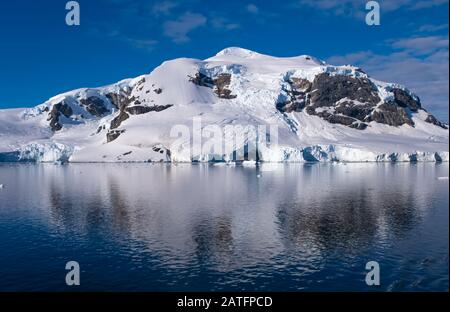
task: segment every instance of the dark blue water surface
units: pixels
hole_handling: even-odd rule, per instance
[[[204,165],[128,164],[76,164],[64,165],[4,164],[0,165],[0,214],[0,291],[71,291],[75,290],[128,291],[268,290],[311,291],[377,290],[408,291],[445,291],[449,289],[448,270],[449,240],[448,180],[449,164],[420,163],[416,164],[366,164],[268,164],[257,168]],[[65,285],[65,263],[72,260],[78,261],[81,267],[81,286],[74,288]],[[378,261],[381,269],[381,287],[368,287],[365,282],[365,266],[368,261]]]

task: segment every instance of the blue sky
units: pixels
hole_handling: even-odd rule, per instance
[[[149,72],[165,60],[180,57],[206,58],[229,46],[238,46],[277,56],[290,56],[309,54],[337,65],[350,63],[361,67],[372,76],[382,80],[402,83],[418,94],[426,108],[444,121],[448,121],[448,0],[380,0],[382,25],[369,27],[364,23],[366,0],[287,0],[281,1],[233,0],[221,1],[199,0],[79,0],[81,11],[81,26],[70,27],[65,24],[65,1],[57,0],[2,1],[0,13],[0,108],[34,106],[59,93],[81,87],[96,87]]]

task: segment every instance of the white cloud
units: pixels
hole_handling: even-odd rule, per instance
[[[449,39],[445,37],[437,36],[429,36],[427,37],[422,37],[408,38],[390,41],[393,48],[398,49],[403,49],[413,54],[428,54],[441,49],[448,49],[449,43]]]
[[[231,21],[226,18],[222,17],[215,17],[211,19],[211,24],[214,28],[222,30],[234,30],[240,28],[240,25]]]
[[[163,1],[157,3],[152,6],[151,11],[154,16],[165,15],[171,14],[170,13],[171,11],[178,6],[178,3],[171,1]]]
[[[248,12],[252,14],[258,14],[259,12],[259,7],[252,3],[250,5],[249,3],[246,7],[247,12]]]
[[[301,9],[302,8],[307,7],[319,10],[325,13],[340,16],[351,16],[361,18],[366,11],[365,6],[368,1],[356,0],[297,0],[290,4],[293,7]],[[413,0],[379,0],[381,10],[384,12],[391,12],[403,8],[410,10],[417,10],[429,8],[442,5],[449,2],[446,0],[419,0],[421,1]]]
[[[423,26],[419,27],[418,32],[436,32],[441,30],[448,29],[448,24],[434,25],[429,24],[425,25],[421,25]]]
[[[164,35],[170,38],[176,43],[182,43],[187,42],[191,39],[187,36],[191,31],[202,26],[206,25],[207,18],[201,14],[195,13],[187,12],[182,15],[176,20],[166,21],[163,25],[164,31]]]
[[[144,49],[149,51],[153,51],[155,48],[158,42],[157,40],[147,39],[141,39],[127,38],[124,40],[131,44],[135,47],[140,49]]]
[[[448,0],[422,0],[418,1],[414,1],[414,3],[411,8],[412,9],[421,9],[433,7],[435,6],[439,6],[444,4],[448,4]]]

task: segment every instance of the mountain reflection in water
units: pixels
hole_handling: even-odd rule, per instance
[[[448,290],[448,180],[437,180],[438,176],[448,176],[448,164],[420,164],[362,164],[264,164],[258,168],[181,164],[73,164],[62,166],[49,165],[7,164],[0,165],[0,182],[6,185],[0,192],[0,271],[2,278],[0,290],[68,290],[64,283],[65,263],[71,260],[79,261],[82,271],[82,290]],[[380,262],[382,286],[372,288],[365,285],[365,264],[372,260]]]

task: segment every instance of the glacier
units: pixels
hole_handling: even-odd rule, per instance
[[[65,162],[233,162],[232,153],[195,152],[191,149],[192,138],[178,149],[171,149],[176,138],[170,135],[175,126],[184,125],[193,133],[192,122],[193,118],[202,118],[202,129],[212,126],[223,128],[229,125],[277,126],[277,143],[259,147],[256,157],[245,158],[246,164],[256,162],[449,162],[449,140],[448,125],[440,122],[423,108],[419,97],[400,84],[376,81],[361,69],[350,65],[334,66],[307,55],[279,58],[240,48],[228,48],[205,60],[182,58],[164,62],[149,74],[98,88],[84,88],[60,94],[35,107],[0,110],[0,161]],[[238,146],[234,146],[234,152],[248,148],[249,140]],[[222,144],[219,138],[209,138],[209,144]]]

